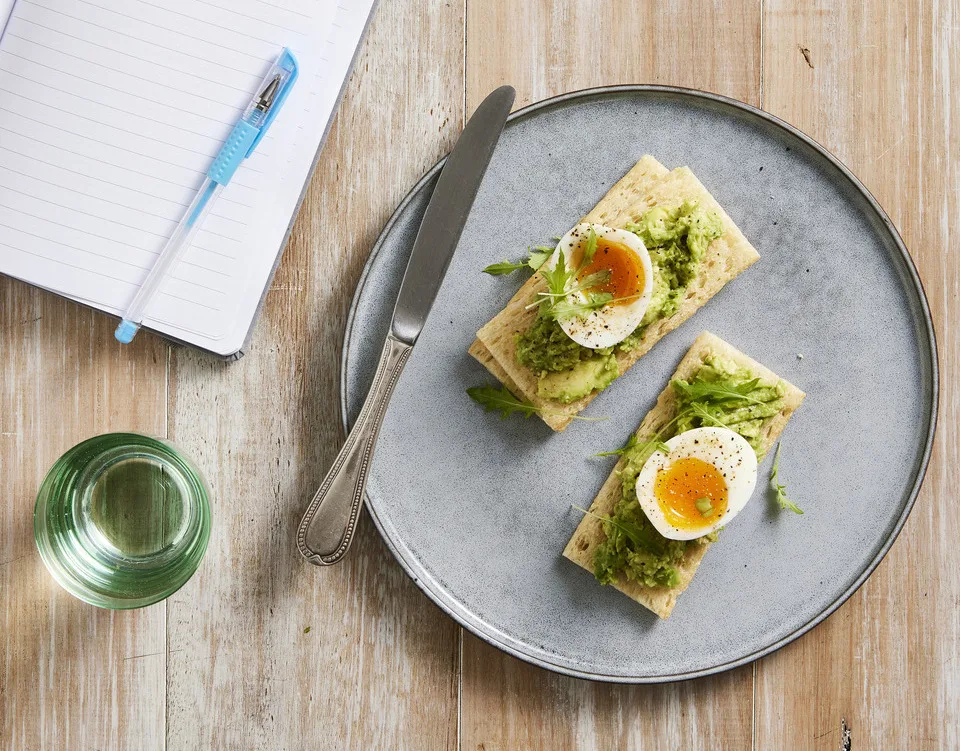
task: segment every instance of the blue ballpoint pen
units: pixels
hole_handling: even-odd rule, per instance
[[[297,61],[290,51],[285,48],[267,74],[253,99],[246,108],[208,170],[204,181],[127,310],[115,333],[116,339],[122,343],[130,343],[139,329],[146,311],[165,280],[168,273],[192,242],[210,209],[241,163],[252,154],[276,116],[298,75]]]

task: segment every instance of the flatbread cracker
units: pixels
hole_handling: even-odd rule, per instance
[[[621,376],[659,340],[690,317],[727,283],[759,259],[759,255],[732,220],[688,168],[682,167],[669,172],[650,155],[643,157],[581,221],[601,223],[616,228],[623,228],[629,223],[637,221],[652,207],[660,205],[674,207],[688,200],[696,201],[706,210],[716,212],[725,230],[723,235],[712,242],[701,264],[698,276],[690,285],[677,313],[650,325],[633,351],[616,353]],[[597,395],[598,391],[569,404],[540,397],[537,392],[538,375],[517,362],[515,336],[529,329],[538,314],[536,308],[526,309],[547,284],[535,273],[519,290],[500,313],[478,331],[477,340],[468,350],[514,393],[542,409],[541,417],[554,431],[562,431]]]
[[[589,398],[555,408],[558,403],[540,398],[537,394],[537,376],[516,362],[514,336],[526,330],[536,317],[536,310],[527,312],[526,308],[539,292],[546,289],[546,284],[539,274],[534,274],[520,288],[497,316],[480,329],[478,337],[467,351],[515,395],[548,410],[539,416],[554,430],[560,432],[572,421],[572,416],[580,411],[590,402]],[[654,185],[669,174],[668,169],[651,155],[645,155],[609,191],[583,220],[602,223],[611,217],[619,216],[641,196],[647,195]],[[505,362],[514,364],[508,371],[493,352],[498,350]],[[519,376],[520,382],[514,379],[514,375]],[[490,341],[490,348],[484,340]]]
[[[763,422],[758,454],[760,460],[772,448],[793,412],[799,407],[805,395],[801,390],[780,378],[770,370],[714,335],[704,331],[696,340],[682,360],[670,380],[685,380],[693,376],[710,356],[717,355],[747,369],[762,382],[783,383],[785,390],[783,411]],[[681,582],[675,587],[648,587],[621,576],[612,586],[664,619],[670,615],[680,594],[686,589],[711,543],[688,545],[684,558],[678,567]],[[563,556],[592,573],[594,553],[597,546],[606,539],[601,520],[585,515],[563,551]],[[639,442],[650,440],[676,414],[676,394],[668,382],[667,387],[661,392],[655,405],[646,416],[636,432]],[[617,473],[625,462],[621,459],[601,488],[589,510],[595,514],[602,515],[612,514],[615,505],[621,496],[621,483]]]

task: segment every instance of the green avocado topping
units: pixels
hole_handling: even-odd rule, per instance
[[[602,356],[584,359],[569,369],[557,372],[546,372],[538,380],[538,396],[556,400],[566,404],[586,396],[595,390],[605,388],[620,375],[619,365],[613,353]]]
[[[648,211],[637,223],[627,225],[626,229],[638,235],[650,253],[653,276],[653,291],[645,316],[635,331],[614,347],[594,350],[574,342],[565,334],[557,321],[540,314],[529,330],[516,336],[516,356],[519,363],[537,373],[540,379],[539,394],[567,402],[605,388],[617,377],[610,364],[612,353],[632,351],[638,345],[647,327],[655,321],[675,314],[690,282],[696,278],[701,261],[711,241],[724,233],[719,215],[702,210],[697,203],[689,201],[671,209],[656,207]],[[555,386],[558,377],[550,375],[575,370],[562,388]],[[607,363],[602,369],[594,362],[588,367],[581,364],[597,357]],[[587,375],[597,376],[592,385]],[[569,388],[570,383],[575,383],[577,388]],[[576,391],[579,396],[568,396]]]
[[[746,370],[718,357],[708,359],[690,381],[673,381],[672,385],[677,396],[677,413],[651,441],[639,443],[634,436],[620,452],[626,461],[619,471],[621,495],[611,516],[602,518],[606,539],[596,548],[594,560],[594,574],[603,585],[613,583],[620,575],[649,587],[660,586],[672,587],[679,583],[678,567],[689,545],[697,545],[717,540],[717,532],[689,541],[668,540],[658,533],[641,508],[635,490],[637,476],[650,455],[672,437],[693,428],[707,426],[727,427],[741,434],[756,451],[763,421],[784,409],[783,384],[763,385]]]
[[[516,356],[519,363],[538,373],[560,372],[572,368],[582,361],[598,357],[603,357],[611,353],[611,349],[591,349],[583,346],[569,338],[556,320],[539,315],[528,331],[516,337]]]
[[[674,208],[655,207],[642,216],[639,222],[627,225],[626,229],[638,235],[649,251],[654,272],[653,289],[650,303],[638,329],[632,335],[638,341],[647,327],[657,320],[674,315],[678,309],[687,287],[697,276],[701,262],[710,243],[723,234],[722,222],[717,214],[704,211],[694,202],[688,201]]]

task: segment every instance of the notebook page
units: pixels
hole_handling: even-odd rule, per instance
[[[319,53],[319,66],[312,80],[305,80],[303,85],[309,89],[309,97],[305,109],[306,119],[312,120],[334,110],[347,83],[347,77],[355,56],[359,53],[357,42],[361,39],[373,13],[378,0],[338,0],[335,15],[327,38]],[[324,131],[314,127],[306,127],[302,122],[298,127],[298,133],[290,160],[293,171],[287,171],[283,180],[296,184],[300,180],[296,168],[324,138],[331,124],[329,120]]]
[[[306,188],[306,184],[322,143],[325,138],[360,42],[375,9],[376,0],[337,0],[335,15],[324,43],[320,44],[317,71],[312,77],[304,76],[300,84],[309,97],[280,185],[275,194],[278,211],[290,220]],[[274,260],[261,256],[254,260],[259,266],[250,276],[251,286],[241,303],[240,320],[251,321],[255,315],[263,294],[264,279],[270,276]],[[277,247],[283,242],[288,230],[286,226],[282,230],[278,227],[264,241],[269,247]]]
[[[14,0],[0,0],[0,33],[2,33],[4,27],[9,17],[13,7]]]
[[[291,47],[301,63],[301,75],[312,77],[318,65],[316,40],[326,38],[337,0],[17,0],[0,43],[0,271],[118,314],[127,306],[200,183],[210,162],[282,45]],[[151,309],[146,325],[222,354],[234,351],[250,323],[237,318],[258,257],[271,263],[279,248],[263,240],[289,221],[275,198],[310,93],[297,86],[258,151],[241,166]]]

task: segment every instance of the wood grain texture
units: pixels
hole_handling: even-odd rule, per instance
[[[0,534],[0,643],[0,747],[13,750],[74,748],[93,749],[162,748],[164,732],[165,606],[161,604],[138,611],[112,612],[88,606],[61,590],[45,570],[33,539],[33,508],[38,486],[55,459],[76,443],[100,433],[130,429],[162,436],[165,431],[167,347],[157,338],[141,337],[126,351],[112,337],[114,325],[104,316],[10,279],[0,279]]]
[[[494,87],[508,82],[518,89],[517,106],[570,90],[615,83],[664,83],[706,89],[758,105],[760,92],[760,4],[752,0],[724,0],[707,5],[689,0],[672,3],[605,2],[601,0],[515,0],[497,3],[468,2],[467,37],[467,108],[469,112]],[[716,678],[666,686],[643,687],[607,686],[555,675],[508,657],[476,638],[464,634],[461,748],[473,750],[555,748],[750,749],[752,733],[752,668],[748,667]],[[505,44],[517,29],[523,29],[522,44]]]
[[[466,94],[468,113],[482,100],[483,95],[499,85],[510,84],[518,90],[515,109],[556,94],[594,86],[637,83],[661,84],[701,88],[758,105],[760,82],[760,0],[718,0],[709,3],[687,0],[668,2],[637,2],[618,0],[468,0]]]
[[[852,729],[853,748],[960,749],[960,507],[957,503],[960,408],[960,263],[951,241],[960,220],[960,153],[956,85],[960,71],[960,0],[897,4],[876,0],[843,4],[794,0],[678,0],[672,3],[588,0],[382,0],[246,359],[227,365],[145,335],[125,350],[114,343],[108,318],[13,281],[0,279],[0,642],[0,749],[456,749],[525,749],[610,748],[839,749],[842,718]],[[763,106],[818,138],[861,177],[898,225],[925,281],[939,335],[942,386],[940,430],[925,488],[903,533],[873,577],[839,612],[797,642],[751,667],[703,680],[659,687],[607,686],[552,675],[509,657],[457,630],[402,574],[365,516],[349,560],[332,569],[313,569],[299,560],[293,538],[299,516],[342,441],[336,395],[340,342],[349,300],[372,241],[404,192],[452,143],[467,113],[499,83],[518,87],[517,107],[560,92],[596,85],[635,82],[701,87]],[[117,614],[85,606],[60,590],[44,570],[31,535],[34,495],[44,473],[63,451],[92,434],[128,429],[165,435],[194,455],[214,486],[214,529],[210,550],[196,577],[166,604]]]
[[[168,749],[449,748],[456,744],[458,635],[455,625],[430,604],[398,567],[364,514],[351,554],[339,566],[320,569],[304,563],[295,546],[298,521],[342,442],[337,394],[341,340],[353,289],[378,232],[409,186],[450,147],[463,125],[463,4],[382,0],[245,359],[225,365],[190,351],[176,351],[172,380],[177,395],[171,409],[171,438],[195,456],[212,483],[214,524],[210,548],[198,575],[169,601]]]
[[[925,485],[904,531],[876,572],[841,609],[813,632],[757,665],[757,748],[837,749],[842,718],[849,724],[853,748],[954,749],[960,747],[960,549],[956,542],[960,522],[958,456],[960,349],[960,263],[955,249],[960,205],[960,136],[956,87],[960,73],[960,4],[955,0],[936,3],[889,3],[882,0],[844,4],[787,0],[767,0],[764,24],[764,108],[805,130],[841,158],[875,195],[900,230],[925,284],[939,338],[942,394],[937,442]]]

